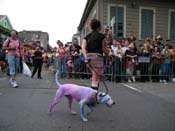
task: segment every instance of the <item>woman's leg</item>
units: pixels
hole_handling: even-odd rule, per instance
[[[15,65],[15,56],[13,56],[9,55],[8,58],[9,74],[10,74],[10,82],[13,86],[13,82],[15,82],[15,76],[16,72]]]
[[[20,59],[20,57],[16,57],[15,62],[16,73],[20,72],[19,71]]]
[[[42,77],[41,76],[42,66],[42,62],[41,60],[38,64],[38,74],[37,78],[41,79]]]
[[[98,90],[100,78],[100,76],[102,72],[103,68],[99,67],[101,68],[97,67],[94,67],[96,68],[91,69],[92,75],[92,85],[91,85],[93,89],[94,89]]]
[[[39,65],[37,61],[35,61],[34,70],[33,70],[31,78],[33,78],[33,77],[35,74],[37,70]]]

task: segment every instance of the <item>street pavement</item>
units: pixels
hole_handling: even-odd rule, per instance
[[[115,131],[175,131],[175,83],[170,83],[166,84],[160,83],[118,83],[106,82],[109,89],[109,93],[116,103],[112,108],[109,108],[104,105],[96,105],[93,113],[88,116],[89,122],[82,122],[80,118],[79,111],[79,105],[75,100],[73,103],[73,108],[77,111],[78,115],[71,115],[67,108],[67,99],[63,98],[59,104],[57,104],[51,113],[47,113],[47,111],[49,104],[53,98],[57,89],[54,79],[53,73],[50,71],[42,71],[43,79],[38,79],[35,77],[32,79],[21,74],[18,74],[17,79],[19,84],[19,88],[13,88],[9,85],[7,76],[0,77],[0,131],[90,131],[88,130],[94,131],[98,130],[102,131],[106,131],[110,130]],[[80,85],[90,85],[90,80],[84,79],[60,79],[60,83],[74,83]],[[100,85],[100,91],[106,91],[102,83]],[[88,111],[88,107],[84,110]]]

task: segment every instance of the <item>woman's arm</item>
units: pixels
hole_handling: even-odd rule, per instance
[[[87,54],[87,49],[86,51],[87,43],[87,42],[84,38],[82,41],[82,47],[81,45],[83,55],[86,63],[87,61],[88,63]]]

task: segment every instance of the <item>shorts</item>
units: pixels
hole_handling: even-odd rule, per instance
[[[15,63],[15,59],[16,59],[14,55],[8,55],[8,63],[10,74],[11,75],[15,75],[16,73]]]

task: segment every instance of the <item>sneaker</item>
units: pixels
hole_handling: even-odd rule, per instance
[[[166,83],[166,80],[163,80],[163,83]]]
[[[128,81],[130,84],[132,82],[129,78]]]
[[[173,77],[172,82],[175,82],[175,78],[174,79]]]
[[[160,80],[161,83],[164,81]]]
[[[11,79],[10,78],[9,82],[12,86],[13,83],[13,80]]]
[[[167,81],[165,80],[162,81],[164,82],[162,83],[167,84]]]
[[[132,79],[134,83],[135,81],[135,77],[133,75]]]
[[[13,81],[12,86],[13,88],[17,88],[18,86],[19,85],[15,82],[17,81]]]
[[[38,77],[38,79],[42,79],[42,77]]]

